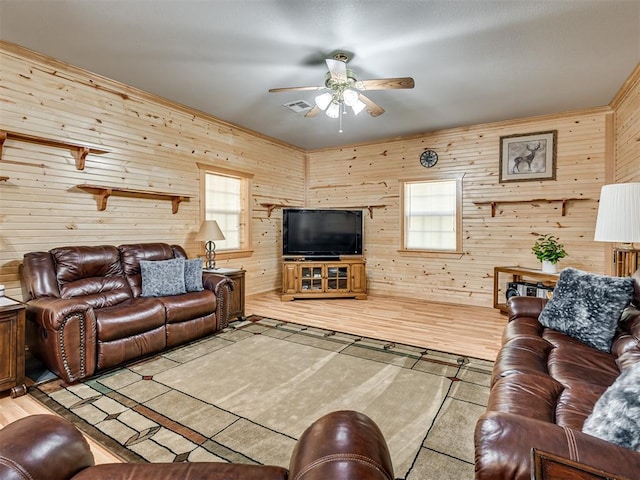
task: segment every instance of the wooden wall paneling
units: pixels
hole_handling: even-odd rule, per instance
[[[304,153],[294,148],[136,89],[11,45],[0,43],[0,75],[6,100],[2,102],[0,128],[24,133],[105,146],[109,153],[100,156],[88,155],[84,172],[75,171],[75,161],[70,153],[40,145],[20,144],[7,140],[0,168],[0,175],[11,177],[0,186],[0,246],[0,282],[7,286],[7,294],[20,297],[18,266],[24,253],[64,245],[91,244],[115,244],[145,241],[162,241],[184,245],[190,256],[204,254],[202,244],[194,239],[199,223],[199,190],[197,161],[254,173],[253,190],[261,199],[288,197],[299,203],[303,197]],[[220,261],[221,266],[237,266],[247,269],[247,294],[275,289],[279,281],[279,223],[266,217],[266,212],[254,201],[252,216],[253,256]],[[76,185],[84,183],[185,194],[192,198],[181,203],[178,214],[172,215],[168,202],[122,197],[111,197],[105,211],[98,213],[93,196],[77,189]]]
[[[601,246],[592,240],[600,186],[604,180],[606,147],[604,137],[608,107],[565,114],[441,131],[405,139],[309,152],[309,205],[349,206],[380,202],[388,205],[371,219],[365,219],[365,251],[370,293],[390,294],[458,303],[472,303],[488,306],[492,304],[492,281],[494,265],[515,265],[537,268],[539,263],[530,250],[539,233],[553,233],[561,238],[571,255],[560,264],[601,272],[604,266]],[[463,256],[441,255],[403,255],[398,252],[400,237],[399,180],[427,178],[465,173],[463,184]],[[558,129],[557,180],[499,184],[498,179],[499,136]],[[563,198],[568,196],[592,200],[570,203],[563,218],[560,203],[537,202],[499,206],[493,219],[489,207],[475,205],[473,201],[548,198]],[[418,162],[418,156],[426,148],[433,148],[439,153],[439,163],[431,169],[423,169]]]
[[[615,144],[615,183],[636,182],[640,181],[640,64],[629,77],[612,103],[612,108],[614,112]]]

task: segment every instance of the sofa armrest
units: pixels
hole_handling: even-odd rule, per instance
[[[546,304],[548,300],[544,298],[521,296],[514,297],[511,297],[507,302],[509,313],[509,322],[517,318],[529,317],[533,318],[537,318]]]
[[[393,480],[394,476],[390,456],[386,442],[378,426],[366,415],[353,411],[337,411],[328,414],[315,421],[302,435],[296,445],[290,461],[289,478],[293,480],[324,480],[328,479],[337,480],[364,479],[371,480]]]
[[[0,430],[0,478],[8,480],[19,480],[28,478],[32,480],[69,480],[77,473],[94,464],[94,459],[89,446],[85,438],[72,424],[61,418],[51,415],[33,415],[16,421],[6,426]]]
[[[27,343],[31,352],[45,363],[50,370],[63,378],[66,382],[71,383],[92,375],[95,371],[96,365],[96,320],[94,310],[87,304],[77,300],[46,297],[32,300],[27,303],[26,315],[27,321]]]
[[[59,330],[64,323],[66,318],[71,315],[78,314],[87,315],[92,308],[86,303],[73,299],[64,299],[47,297],[44,297],[28,301],[26,313],[28,319],[35,322],[48,330]]]
[[[552,423],[503,412],[490,411],[482,415],[477,423],[475,431],[475,480],[482,480],[529,480],[531,476],[531,449],[534,448],[570,459],[600,469],[631,478],[635,478],[640,470],[640,453],[614,444],[572,429],[562,427]]]
[[[219,329],[225,328],[229,322],[229,317],[231,297],[231,292],[234,288],[235,284],[231,279],[225,276],[203,271],[203,287],[213,292],[216,297],[216,316],[218,328]]]

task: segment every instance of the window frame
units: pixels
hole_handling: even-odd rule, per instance
[[[433,176],[426,178],[421,178],[401,179],[399,188],[400,190],[400,247],[397,251],[403,255],[437,256],[442,255],[455,255],[459,256],[463,254],[462,214],[463,198],[463,180],[464,174],[445,174],[440,176]],[[406,248],[405,202],[406,190],[405,186],[408,184],[423,183],[435,183],[445,181],[456,181],[456,216],[455,220],[456,236],[456,245],[454,250],[447,250],[416,248]]]
[[[205,163],[197,162],[199,170],[200,192],[200,223],[206,219],[206,175],[209,174],[234,178],[239,179],[241,183],[240,189],[241,189],[240,234],[239,248],[220,250],[216,249],[216,259],[225,259],[245,257],[252,255],[253,251],[252,245],[251,224],[251,181],[254,174],[243,171],[228,169]]]

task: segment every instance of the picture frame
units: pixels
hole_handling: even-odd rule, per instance
[[[530,181],[555,180],[556,176],[556,164],[557,130],[550,131],[502,136],[500,138],[500,162],[499,183]]]

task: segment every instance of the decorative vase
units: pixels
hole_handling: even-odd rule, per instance
[[[547,273],[557,273],[557,269],[556,264],[551,262],[547,260],[543,260],[542,263],[542,272]]]

